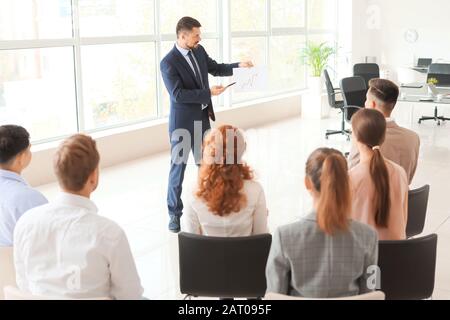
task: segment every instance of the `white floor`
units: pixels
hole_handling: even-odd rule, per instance
[[[169,164],[169,152],[103,170],[99,187],[93,196],[102,214],[116,221],[126,230],[145,291],[145,296],[151,299],[181,299],[178,284],[178,252],[177,237],[167,231],[168,218],[165,199]],[[303,121],[298,118],[246,131],[248,147],[247,160],[252,165],[265,189],[270,217],[269,222],[271,230],[282,224],[290,223],[309,211],[311,203],[303,187],[304,164],[311,151],[322,146],[333,147],[347,152],[351,145],[342,137],[333,137],[328,141],[324,139],[324,130],[339,128],[339,116],[332,119]],[[424,234],[438,232],[438,258],[434,299],[450,299],[450,211],[446,197],[450,195],[447,184],[450,177],[450,123],[440,127],[430,122],[418,125],[415,117],[420,116],[420,109],[413,113],[413,124],[409,106],[400,105],[402,115],[398,119],[401,124],[412,128],[421,135],[422,145],[418,169],[412,188],[420,187],[425,184],[431,184],[431,192]],[[183,199],[188,199],[197,171],[196,167],[192,164],[187,169]],[[54,198],[58,191],[56,184],[48,184],[39,188],[50,200]],[[149,139],[160,139],[166,137],[149,137]]]

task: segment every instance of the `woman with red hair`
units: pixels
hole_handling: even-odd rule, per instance
[[[254,180],[252,169],[242,160],[246,147],[244,136],[240,130],[230,125],[225,125],[211,131],[205,138],[203,153],[203,161],[199,171],[198,186],[192,201],[186,207],[183,219],[183,231],[210,236],[237,237],[268,233],[267,220],[268,211],[266,205],[264,192],[260,184]]]

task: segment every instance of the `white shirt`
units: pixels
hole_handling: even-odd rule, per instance
[[[32,209],[25,214],[18,222],[14,233],[14,255],[17,285],[22,290],[37,295],[50,297],[75,299],[109,297],[115,299],[141,299],[143,291],[126,235],[122,229],[114,222],[97,214],[98,209],[92,201],[87,198],[63,192],[55,202]]]
[[[247,203],[239,212],[233,213],[223,217],[213,214],[208,208],[206,203],[201,199],[194,197],[186,207],[182,220],[182,231],[209,236],[228,237],[240,237],[268,233],[268,228],[267,224],[268,214],[264,192],[260,184],[255,181],[245,180],[242,192],[246,195]]]

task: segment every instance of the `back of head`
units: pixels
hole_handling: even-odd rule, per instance
[[[100,157],[96,147],[96,142],[89,136],[81,134],[77,134],[69,138],[62,143],[56,153],[54,160],[54,170],[60,185],[64,190],[75,192],[81,191],[87,183],[89,176],[98,168]]]
[[[390,114],[393,110],[397,102],[399,95],[399,88],[396,84],[389,80],[385,79],[380,79],[376,78],[369,81],[369,93],[378,100],[381,111],[385,112]]]
[[[179,36],[181,32],[189,32],[193,30],[193,28],[200,28],[201,26],[200,22],[194,18],[186,16],[184,17],[182,17],[178,22],[176,28],[176,33],[177,37]]]
[[[243,134],[239,129],[229,125],[225,125],[209,132],[204,141],[203,161],[200,169],[197,194],[199,198],[206,202],[210,211],[215,214],[220,216],[224,216],[234,212],[238,212],[246,202],[245,194],[240,193],[244,184],[244,180],[251,180],[253,176],[252,170],[242,161],[242,157],[245,151],[245,140]]]
[[[308,159],[306,165],[306,175],[311,181],[315,190],[319,195],[317,210],[317,221],[321,230],[330,235],[334,235],[338,231],[344,232],[348,230],[349,224],[349,216],[351,208],[351,197],[347,163],[342,153],[334,149],[320,148],[313,152]]]
[[[0,127],[0,167],[7,167],[14,161],[15,157],[27,149],[30,145],[30,136],[26,129],[20,126],[14,125],[4,125]]]
[[[384,141],[386,132],[386,121],[383,115],[379,111],[367,109],[362,109],[355,114],[352,119],[352,126],[354,134],[357,140],[371,150],[373,153],[370,164],[370,174],[375,188],[375,192],[373,200],[375,217],[376,224],[381,227],[387,227],[388,218],[390,207],[390,187],[388,170],[384,159],[381,153],[380,148]]]

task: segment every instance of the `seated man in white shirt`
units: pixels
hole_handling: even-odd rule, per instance
[[[47,199],[38,191],[29,186],[21,175],[23,170],[30,164],[32,158],[31,145],[29,140],[30,136],[26,129],[20,126],[12,125],[4,125],[0,127],[0,246],[4,247],[8,247],[12,246],[13,240],[13,234],[16,223],[23,214],[30,209],[47,203]]]
[[[141,299],[143,291],[126,235],[122,229],[114,222],[97,214],[98,209],[90,199],[90,195],[97,188],[99,176],[99,154],[94,140],[86,135],[75,135],[65,141],[59,148],[54,159],[54,169],[62,191],[58,199],[46,205],[32,209],[18,221],[14,234],[14,254],[17,282],[19,289],[37,295],[58,298],[81,299],[108,297],[114,299]]]

